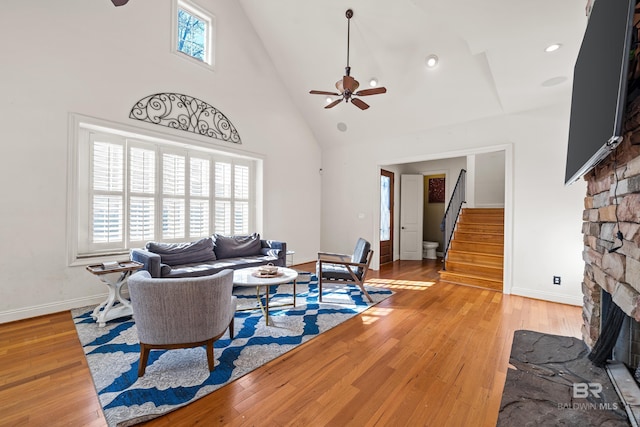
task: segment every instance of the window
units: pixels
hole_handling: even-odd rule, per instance
[[[214,17],[208,12],[191,2],[184,0],[175,0],[175,12],[173,15],[173,33],[172,42],[174,51],[189,58],[196,60],[200,63],[208,66],[213,67],[214,63],[213,39],[214,37]]]
[[[218,233],[228,235],[255,232],[258,217],[255,192],[259,160],[245,158],[172,141],[160,141],[140,135],[125,134],[117,130],[95,129],[90,125],[80,124],[75,148],[78,154],[73,191],[76,195],[77,220],[72,226],[78,230],[73,243],[72,262],[93,256],[126,253],[129,249],[142,246],[149,241],[181,241],[192,240]]]

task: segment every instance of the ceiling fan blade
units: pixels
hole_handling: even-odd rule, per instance
[[[355,105],[362,110],[365,110],[369,108],[369,105],[367,104],[363,101],[357,98],[352,98],[351,101],[351,103]]]
[[[365,96],[378,94],[382,94],[386,93],[386,88],[384,87],[378,87],[380,88],[375,88],[362,90],[355,93],[355,95],[360,96]]]
[[[312,90],[308,93],[313,94],[328,95],[333,96],[337,96],[341,95],[339,93],[324,91]]]
[[[353,93],[359,86],[359,82],[352,77],[348,75],[343,76],[342,85],[344,89],[344,90],[348,90]]]
[[[335,106],[341,102],[342,102],[343,98],[339,98],[326,106],[323,108],[327,109],[331,108]]]

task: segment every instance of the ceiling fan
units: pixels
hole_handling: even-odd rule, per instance
[[[345,14],[348,21],[347,46],[347,65],[345,69],[345,76],[341,79],[337,81],[335,85],[339,93],[335,92],[312,90],[308,93],[315,94],[333,96],[341,96],[323,108],[332,108],[344,100],[346,102],[350,102],[362,110],[368,109],[369,105],[355,96],[366,96],[386,93],[386,88],[382,87],[362,90],[356,92],[359,86],[359,82],[350,76],[349,55],[350,27],[350,20],[353,16],[353,11],[349,8]]]

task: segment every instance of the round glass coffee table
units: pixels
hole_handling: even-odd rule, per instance
[[[234,286],[255,287],[258,306],[250,309],[261,309],[265,317],[265,324],[269,326],[269,314],[270,300],[269,295],[270,291],[269,286],[293,282],[293,303],[271,305],[271,307],[296,306],[296,285],[298,274],[296,270],[284,267],[278,267],[278,274],[273,277],[261,277],[257,275],[259,267],[252,267],[234,270],[233,279]],[[264,286],[265,304],[262,303],[260,288]]]

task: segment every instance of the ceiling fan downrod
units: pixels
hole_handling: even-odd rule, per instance
[[[347,9],[345,16],[346,16],[348,21],[347,42],[347,58],[345,71],[345,75],[349,76],[350,74],[349,58],[350,48],[350,20],[353,16],[353,10],[351,9]]]

